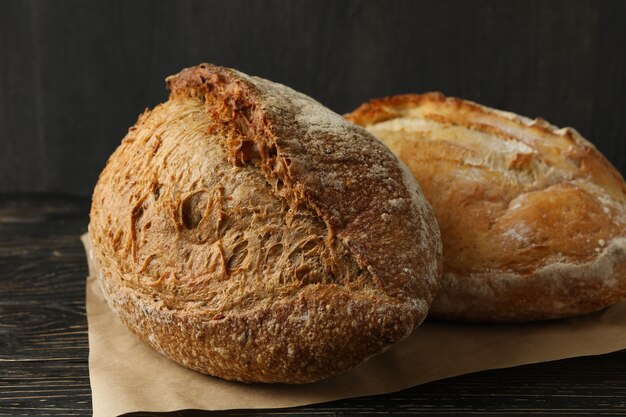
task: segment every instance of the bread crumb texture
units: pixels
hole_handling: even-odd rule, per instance
[[[620,174],[595,147],[571,128],[559,129],[540,119],[534,120],[436,93],[404,95],[375,100],[363,105],[345,117],[365,127],[385,143],[408,165],[433,207],[440,226],[444,248],[444,284],[430,312],[434,317],[473,321],[520,321],[556,318],[587,313],[604,308],[624,299],[626,294],[626,186]]]
[[[434,215],[416,183],[393,154],[364,129],[347,122],[312,99],[281,85],[224,68],[203,64],[167,78],[170,100],[141,115],[106,165],[94,190],[89,231],[101,273],[98,279],[108,302],[127,326],[158,351],[189,368],[231,380],[298,383],[314,381],[348,369],[407,336],[424,318],[438,288],[441,274],[441,241]]]

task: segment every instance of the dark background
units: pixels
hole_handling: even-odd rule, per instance
[[[436,90],[533,117],[540,116],[559,126],[572,125],[599,147],[623,174],[626,168],[626,1],[409,1],[391,0],[161,1],[11,0],[0,3],[0,192],[56,192],[89,195],[105,161],[143,109],[166,99],[163,78],[183,68],[207,61],[278,81],[311,95],[337,112],[345,113],[369,98],[400,93]]]

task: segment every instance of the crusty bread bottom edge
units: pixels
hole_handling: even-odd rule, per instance
[[[355,340],[348,341],[358,352],[346,352],[341,349],[325,349],[322,345],[316,346],[315,340],[311,342],[313,349],[302,351],[298,345],[296,358],[278,354],[272,358],[279,363],[286,362],[282,368],[261,366],[270,370],[264,375],[254,364],[254,357],[260,352],[267,351],[271,346],[260,346],[257,351],[242,349],[235,331],[231,332],[233,339],[219,344],[211,343],[207,335],[212,332],[223,334],[225,329],[216,327],[228,325],[225,321],[208,322],[196,315],[178,315],[175,311],[159,308],[159,304],[127,287],[114,286],[98,265],[97,257],[92,247],[91,257],[97,272],[97,281],[107,304],[127,328],[144,342],[169,359],[195,371],[229,380],[248,383],[261,382],[299,384],[313,382],[347,371],[388,349],[411,334],[423,319],[416,323],[410,309],[405,305],[387,306],[387,313],[380,316],[387,315],[392,326],[369,327],[355,334]],[[250,321],[250,317],[242,316],[230,326],[240,330],[244,322]],[[284,353],[285,348],[278,339],[276,350]],[[345,305],[345,300],[325,300],[324,303],[336,301]],[[321,364],[317,369],[311,369],[311,364]],[[287,305],[282,308],[291,310],[293,306]],[[388,337],[381,338],[381,331]],[[276,314],[275,310],[267,314]],[[350,317],[344,317],[346,323]]]
[[[444,271],[443,285],[430,310],[430,316],[438,319],[478,322],[516,322],[554,319],[585,314],[604,309],[626,298],[626,238],[616,238],[610,242],[592,262],[581,264],[555,263],[543,267],[528,275],[492,271],[462,276]]]

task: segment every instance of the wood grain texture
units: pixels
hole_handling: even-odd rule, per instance
[[[0,415],[91,414],[91,402],[87,362],[88,348],[84,298],[85,294],[84,277],[87,272],[86,260],[78,237],[86,228],[88,206],[86,199],[32,197],[27,199],[1,195],[0,200]]]
[[[87,265],[79,237],[87,228],[88,199],[48,195],[14,195],[0,194],[0,415],[34,415],[91,416],[91,402],[87,360],[88,351],[84,288]],[[579,358],[477,373],[430,383],[392,394],[335,401],[330,403],[278,410],[239,410],[215,412],[188,411],[164,414],[176,417],[221,416],[374,416],[382,414],[421,416],[509,415],[566,416],[624,415],[626,408],[626,350],[607,355]],[[135,413],[133,415],[143,417],[156,414]]]
[[[282,82],[315,97],[337,112],[347,112],[368,98],[401,93],[435,90],[534,117],[539,115],[560,126],[573,125],[602,150],[622,173],[626,171],[626,141],[622,140],[626,127],[626,3],[619,0],[518,0],[514,1],[400,0],[299,0],[226,0],[134,1],[60,0],[52,2],[37,0],[4,0],[0,14],[0,191],[52,191],[88,195],[108,156],[143,110],[165,99],[164,77],[185,67],[206,61],[235,68]]]

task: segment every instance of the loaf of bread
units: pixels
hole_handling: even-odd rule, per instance
[[[582,314],[599,310],[626,298],[626,186],[618,171],[587,141],[571,128],[559,129],[540,119],[531,120],[511,113],[495,110],[470,102],[432,93],[421,95],[404,95],[375,100],[361,106],[346,117],[371,131],[406,163],[419,182],[434,210],[441,229],[444,255],[444,275],[442,287],[431,309],[431,316],[451,320],[496,322],[542,320]]]
[[[436,219],[409,170],[381,143],[364,129],[348,122],[310,98],[284,86],[229,69],[203,64],[168,78],[169,100],[140,116],[102,171],[93,195],[89,233],[100,272],[99,283],[110,306],[133,332],[162,354],[194,370],[231,380],[294,383],[313,381],[345,371],[407,336],[425,317],[441,281],[441,243]]]

